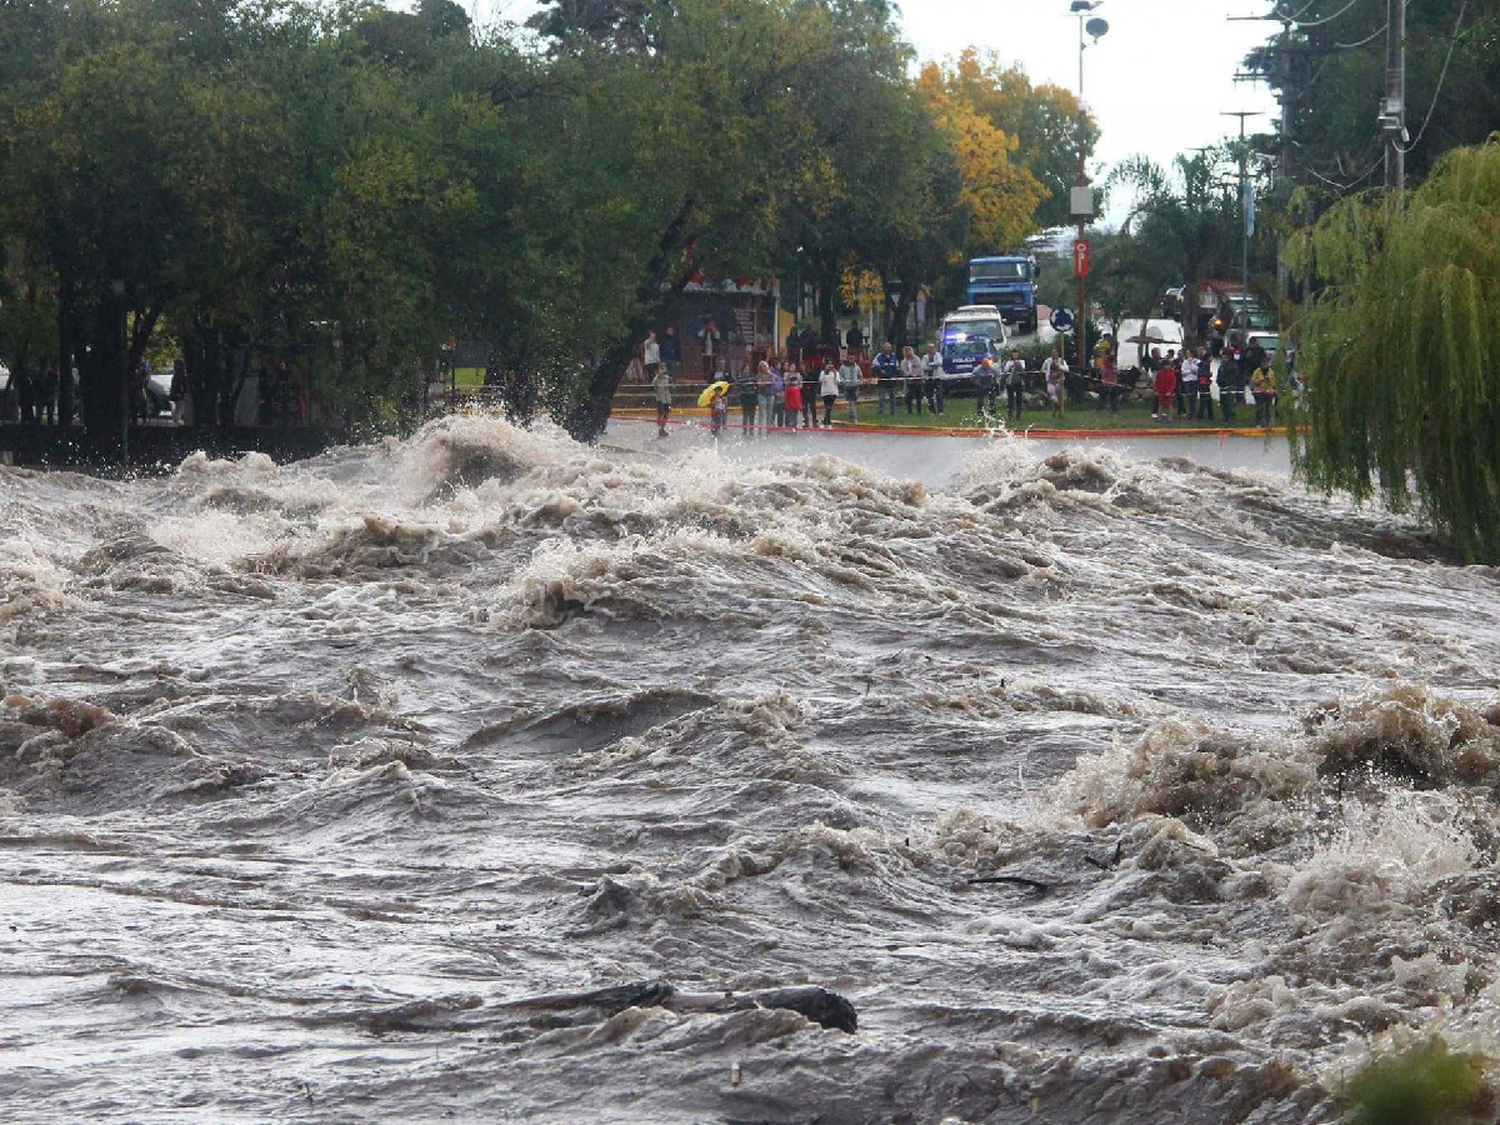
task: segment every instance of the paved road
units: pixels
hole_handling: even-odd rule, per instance
[[[919,480],[930,487],[942,487],[954,479],[968,460],[998,441],[1011,442],[1015,450],[1041,458],[1067,447],[1101,448],[1142,460],[1179,456],[1209,467],[1252,470],[1283,476],[1290,476],[1289,452],[1285,437],[1278,433],[1268,437],[1235,437],[1171,435],[1130,438],[1039,439],[1015,437],[956,437],[925,434],[871,434],[818,430],[787,434],[759,434],[745,441],[733,425],[718,443],[721,456],[750,465],[784,457],[829,453],[888,475]],[[667,455],[716,445],[700,419],[689,425],[672,427],[669,438],[658,440],[652,419],[612,418],[604,441],[610,445]]]

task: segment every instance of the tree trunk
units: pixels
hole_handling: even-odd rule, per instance
[[[837,257],[832,255],[821,264],[818,288],[818,297],[820,340],[827,341],[834,339],[838,330],[835,312],[834,297],[839,282]]]
[[[128,416],[125,334],[125,310],[121,299],[108,292],[99,294],[92,330],[89,334],[87,356],[81,370],[82,414],[86,428],[96,440],[120,436]]]
[[[1184,343],[1194,345],[1201,343],[1199,327],[1200,305],[1200,280],[1199,275],[1201,267],[1190,263],[1189,268],[1185,271],[1188,275],[1183,294],[1183,317],[1182,321]]]
[[[574,402],[561,420],[564,427],[576,441],[593,443],[604,431],[611,412],[613,399],[638,346],[652,325],[661,319],[667,309],[682,293],[693,276],[694,268],[691,261],[678,265],[676,275],[672,276],[673,266],[692,239],[687,236],[687,225],[695,203],[695,198],[689,195],[683,202],[663,232],[635,295],[634,306],[637,310],[628,320],[623,334],[607,346],[592,372],[582,398]]]
[[[58,426],[65,428],[70,427],[74,421],[75,409],[72,371],[74,364],[76,337],[73,309],[73,288],[70,280],[63,278],[59,282],[58,295],[58,405],[57,410]]]

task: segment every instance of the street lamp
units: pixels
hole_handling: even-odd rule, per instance
[[[1084,108],[1084,69],[1085,33],[1091,37],[1095,45],[1109,30],[1108,22],[1099,17],[1086,18],[1102,4],[1104,0],[1072,0],[1070,13],[1077,16],[1079,28],[1079,123],[1077,185],[1073,193],[1071,211],[1078,219],[1078,237],[1074,251],[1074,265],[1078,288],[1078,369],[1081,377],[1087,370],[1087,293],[1088,247],[1086,239],[1086,225],[1094,210],[1093,194],[1086,180],[1085,156],[1086,116]]]

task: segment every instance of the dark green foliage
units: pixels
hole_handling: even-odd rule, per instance
[[[410,412],[449,338],[480,345],[505,377],[517,416],[548,411],[586,439],[601,432],[615,387],[639,341],[698,270],[722,276],[772,277],[790,262],[832,294],[847,269],[869,269],[902,286],[893,314],[954,263],[969,226],[956,159],[916,91],[891,7],[882,0],[554,0],[533,23],[552,50],[540,54],[532,37],[486,37],[453,0],[391,6],[372,0],[82,0],[66,3],[0,2],[0,235],[7,247],[5,286],[39,295],[34,317],[0,326],[0,359],[37,352],[35,323],[57,321],[51,352],[81,369],[86,423],[105,432],[119,429],[125,374],[165,331],[186,355],[199,421],[209,422],[249,372],[284,361],[308,376],[316,421],[385,424]]]
[[[1500,366],[1500,243],[1494,218],[1500,205],[1500,140],[1447,153],[1418,192],[1403,200],[1348,200],[1331,209],[1295,248],[1294,269],[1309,266],[1327,283],[1303,322],[1298,368],[1308,383],[1306,417],[1312,432],[1299,446],[1299,467],[1313,485],[1347,490],[1361,500],[1377,493],[1397,511],[1414,503],[1471,559],[1500,560]]]
[[[1247,58],[1247,66],[1264,74],[1289,105],[1290,175],[1325,198],[1381,185],[1380,135],[1375,116],[1385,81],[1385,2],[1347,6],[1347,0],[1300,0],[1281,7],[1298,12],[1300,22],[1289,39],[1290,52],[1283,53],[1279,34]],[[1482,142],[1500,122],[1500,4],[1493,0],[1408,0],[1406,6],[1407,114],[1411,136],[1419,139],[1406,158],[1408,185],[1419,184],[1446,150]],[[1267,154],[1280,154],[1280,137],[1263,138]]]
[[[1483,1115],[1485,1099],[1482,1083],[1484,1060],[1476,1055],[1450,1052],[1444,1040],[1436,1037],[1402,1054],[1378,1059],[1359,1072],[1344,1091],[1352,1125],[1439,1125],[1446,1122],[1491,1120]]]

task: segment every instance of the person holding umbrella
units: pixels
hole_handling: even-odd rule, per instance
[[[708,406],[714,436],[718,437],[724,427],[728,409],[727,396],[730,385],[727,381],[721,380],[709,385],[698,397],[698,406]]]

